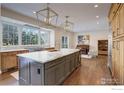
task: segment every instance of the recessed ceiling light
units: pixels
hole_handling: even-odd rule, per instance
[[[99,24],[99,22],[96,23]]]
[[[96,18],[99,18],[99,16],[96,16]]]
[[[37,12],[33,11],[34,14]]]
[[[99,6],[97,4],[93,6],[96,8]]]

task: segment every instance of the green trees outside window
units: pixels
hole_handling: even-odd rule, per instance
[[[18,30],[16,25],[3,23],[3,46],[12,45],[18,45]]]

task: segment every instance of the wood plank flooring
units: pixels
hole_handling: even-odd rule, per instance
[[[81,67],[80,67],[76,70],[65,80],[64,85],[110,85],[114,84],[113,80],[112,80],[110,72],[108,67],[107,66],[107,56],[99,56],[99,57],[91,59],[82,59],[81,63]]]
[[[107,57],[105,56],[99,56],[99,57],[91,59],[82,59],[81,64],[81,66],[74,71],[64,82],[63,85],[108,85],[115,84],[110,80],[112,80],[111,77],[110,72],[107,66]],[[0,85],[18,85],[18,81],[13,77],[10,74],[13,72],[11,71],[0,75]]]

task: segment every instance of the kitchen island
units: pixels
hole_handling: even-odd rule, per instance
[[[22,85],[57,85],[62,84],[65,79],[79,66],[80,66],[81,62],[80,50],[78,49],[61,49],[58,51],[51,52],[45,51],[34,52],[32,53],[20,54],[18,55],[19,65],[19,84]]]

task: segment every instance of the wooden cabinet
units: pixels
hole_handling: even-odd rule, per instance
[[[109,14],[109,19],[112,29],[113,37],[113,41],[112,56],[112,76],[114,77],[116,84],[124,84],[124,4],[112,4]],[[112,11],[116,11],[113,15]]]
[[[51,85],[56,84],[56,82],[55,75],[56,77],[55,70],[57,68],[52,67],[54,68],[52,68],[45,70],[45,85]]]
[[[107,55],[108,53],[108,40],[98,40],[98,54],[101,55]]]
[[[20,50],[16,51],[12,51],[0,52],[0,57],[1,57],[0,61],[1,65],[1,71],[4,72],[11,68],[15,68],[18,67],[18,63],[16,55],[21,53],[25,53],[29,51],[27,50]]]
[[[114,62],[112,62],[113,66],[112,69],[113,67],[113,75],[115,80],[117,84],[124,84],[123,82],[124,80],[123,72],[124,74],[123,70],[124,70],[123,66],[124,64],[124,38],[120,38],[122,39],[119,39],[115,41],[114,42],[115,46],[114,44],[113,52],[112,56],[113,55],[112,61]]]
[[[55,74],[56,80],[56,84],[55,82],[56,85],[60,84],[64,81],[65,77],[65,62],[63,61],[54,68],[56,68],[55,71],[56,76]]]
[[[121,5],[119,11],[119,16],[120,20],[119,18],[120,22],[119,20],[119,27],[120,25],[119,29],[120,33],[119,31],[119,35],[123,35],[124,33],[124,5]]]
[[[2,61],[1,59],[2,63],[2,70],[4,70],[14,67],[18,66],[17,65],[17,61],[15,60],[17,60],[15,55],[17,54],[13,54],[9,53],[5,54],[3,52],[2,57]]]
[[[61,58],[57,59],[51,62],[51,65],[50,62],[48,63],[49,65],[46,64],[45,69],[45,84],[48,85],[55,85],[56,84],[57,85],[62,83],[62,82],[65,78],[65,58]]]
[[[112,4],[109,14],[108,18],[109,16],[109,18],[110,23],[113,19],[113,18],[115,15],[120,5],[119,3],[115,4]]]
[[[70,69],[71,65],[70,67],[71,61],[70,60],[70,56],[66,56],[65,69],[65,77],[67,77],[70,73],[71,71]]]

